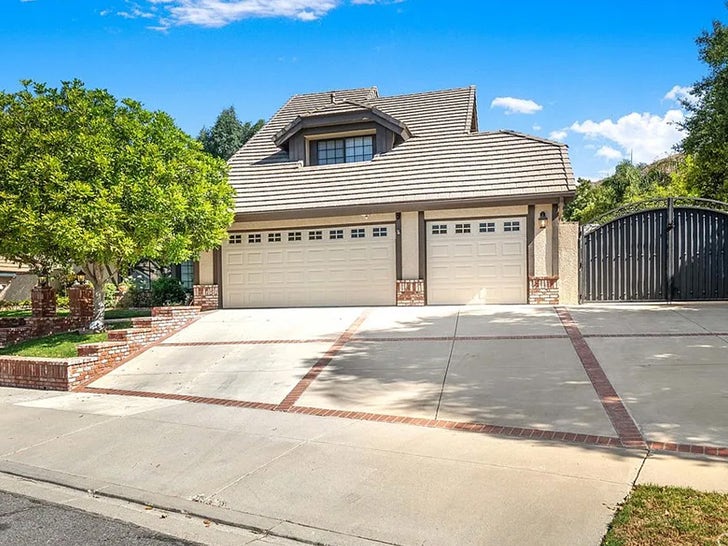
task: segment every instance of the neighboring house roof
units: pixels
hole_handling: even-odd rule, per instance
[[[289,211],[299,213],[308,210],[349,207],[356,208],[415,207],[419,204],[449,200],[492,200],[531,196],[567,195],[574,191],[575,185],[566,145],[511,131],[477,132],[475,87],[471,87],[388,97],[379,97],[376,87],[341,91],[329,92],[293,96],[250,141],[230,159],[230,182],[236,191],[236,212],[245,216]],[[408,130],[412,137],[394,148],[367,161],[332,165],[306,166],[290,160],[286,151],[275,145],[274,138],[280,139],[305,118],[331,112],[355,112],[364,108],[379,111]]]
[[[0,273],[13,274],[23,273],[29,271],[29,269],[27,266],[19,265],[18,263],[10,262],[4,259],[0,258]]]

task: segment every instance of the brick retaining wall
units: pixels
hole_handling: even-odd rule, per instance
[[[0,386],[69,391],[84,385],[102,376],[143,351],[156,342],[186,326],[199,316],[200,308],[195,306],[189,307],[161,307],[152,309],[152,317],[132,318],[133,328],[122,330],[113,330],[109,332],[109,341],[78,346],[78,357],[62,359],[8,356],[0,356]]]

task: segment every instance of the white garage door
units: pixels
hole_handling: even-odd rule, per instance
[[[223,307],[337,306],[356,305],[393,305],[395,301],[395,236],[393,223],[373,226],[344,226],[237,233],[232,233],[222,249]]]
[[[428,303],[435,304],[502,303],[526,303],[526,238],[524,218],[500,218],[496,219],[474,219],[451,221],[431,221],[427,223],[427,281]]]

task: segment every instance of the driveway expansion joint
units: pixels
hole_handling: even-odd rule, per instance
[[[556,312],[593,387],[596,392],[605,411],[619,437],[621,444],[625,447],[631,448],[648,449],[647,444],[639,428],[629,413],[621,398],[614,388],[569,311],[563,307],[554,307]]]
[[[284,411],[288,411],[299,399],[331,361],[352,338],[355,333],[369,315],[369,310],[364,310],[336,340],[323,356],[319,360],[304,376],[298,383],[286,396],[279,405],[277,409]]]

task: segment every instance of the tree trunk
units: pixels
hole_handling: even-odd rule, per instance
[[[93,313],[93,318],[89,326],[89,330],[96,332],[102,332],[106,329],[104,320],[105,312],[105,301],[103,283],[99,283],[92,281],[92,285],[94,290],[93,299],[94,306]]]
[[[94,305],[93,319],[88,329],[95,332],[100,332],[105,331],[105,324],[104,320],[105,310],[105,301],[104,286],[112,277],[116,270],[103,264],[91,263],[87,263],[81,268],[85,274],[88,281],[92,284],[94,291],[93,301]]]

